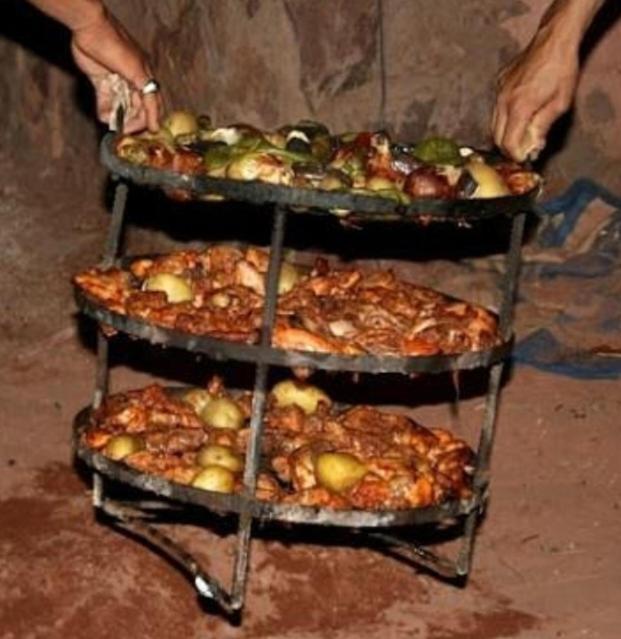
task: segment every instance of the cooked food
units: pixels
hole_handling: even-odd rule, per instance
[[[318,259],[313,270],[297,271],[295,282],[290,281],[279,296],[272,345],[286,349],[353,355],[367,354],[406,356],[451,354],[488,349],[499,343],[496,317],[485,309],[399,279],[390,271],[363,271],[352,268],[333,268],[324,260]],[[92,268],[78,275],[74,281],[89,297],[114,312],[138,318],[153,324],[199,335],[206,335],[237,342],[256,343],[261,325],[269,253],[255,248],[242,249],[221,245],[201,251],[183,251],[151,259],[137,259],[127,268]],[[191,300],[175,296],[171,301],[170,292],[148,288],[145,283],[164,275],[173,276],[186,283],[192,294]],[[290,272],[286,264],[283,272]]]
[[[184,111],[175,111],[165,118],[161,132],[122,136],[116,143],[116,152],[120,158],[131,163],[188,174],[196,174],[242,181],[258,181],[279,185],[333,191],[388,198],[404,205],[421,198],[446,199],[462,199],[522,194],[535,188],[541,180],[535,173],[509,161],[497,159],[491,167],[486,156],[445,137],[431,137],[412,145],[394,143],[385,132],[360,132],[332,135],[324,125],[308,121],[282,127],[275,131],[265,131],[243,124],[215,128],[207,116],[196,116]],[[486,186],[490,179],[489,172],[468,169],[466,158],[497,171],[503,187],[489,191]],[[511,179],[515,173],[521,174],[518,180]]]
[[[131,454],[138,452],[144,448],[144,443],[138,436],[127,434],[122,434],[110,439],[106,445],[104,454],[114,460],[120,460]]]
[[[243,461],[239,455],[235,453],[231,447],[213,444],[202,447],[199,451],[197,457],[198,464],[203,467],[214,466],[221,466],[228,469],[233,473],[240,472],[243,468]]]
[[[214,428],[225,429],[238,429],[243,425],[244,417],[242,410],[235,401],[227,397],[220,397],[210,400],[199,414],[206,424]]]
[[[282,503],[341,509],[393,510],[425,507],[453,499],[467,499],[471,494],[472,452],[465,442],[443,429],[427,429],[406,416],[366,406],[345,409],[335,407],[328,397],[309,414],[296,404],[281,405],[274,388],[268,398],[262,443],[261,471],[257,480],[257,498]],[[249,433],[251,394],[246,392],[230,393],[219,379],[213,379],[206,389],[210,397],[225,399],[239,407],[243,417],[242,426],[236,429],[214,427],[206,423],[186,399],[188,392],[166,390],[157,385],[109,397],[92,415],[90,425],[82,434],[82,442],[88,447],[141,472],[210,491],[229,493],[243,490],[242,474]]]
[[[353,455],[348,453],[328,452],[318,454],[315,460],[315,474],[317,483],[323,487],[335,492],[340,493],[348,490],[354,486],[365,476],[368,471],[366,465]]]
[[[233,493],[235,486],[235,474],[228,468],[218,465],[210,465],[201,470],[192,481],[192,486],[205,490],[222,493]]]
[[[168,302],[173,303],[179,303],[193,300],[192,288],[189,283],[180,276],[168,273],[158,273],[147,278],[144,282],[143,287],[145,291],[156,291],[163,292],[166,296]]]
[[[272,392],[276,405],[282,407],[296,405],[309,415],[315,412],[321,401],[329,406],[331,402],[328,396],[321,389],[311,385],[292,380],[286,380],[275,385]]]

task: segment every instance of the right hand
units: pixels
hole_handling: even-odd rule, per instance
[[[127,82],[130,90],[130,104],[124,119],[124,132],[131,133],[147,128],[155,133],[159,128],[159,118],[162,112],[162,102],[159,93],[143,95],[141,89],[149,79],[153,77],[145,56],[139,47],[116,19],[106,11],[94,22],[73,31],[72,44],[72,52],[77,66],[88,76],[96,91],[97,109],[98,118],[103,122],[109,122],[114,99],[110,81],[111,74],[118,74]]]
[[[520,162],[530,157],[534,159],[543,148],[548,131],[556,119],[569,109],[573,101],[579,74],[578,52],[576,47],[568,46],[564,39],[545,27],[535,37],[529,46],[500,73],[498,83],[498,94],[492,122],[492,131],[495,143],[507,155]]]

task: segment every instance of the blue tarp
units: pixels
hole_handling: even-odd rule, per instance
[[[621,199],[591,180],[579,179],[563,194],[540,205],[538,211],[542,218],[541,229],[536,240],[541,250],[563,248],[571,237],[583,214],[588,214],[589,207],[598,200],[610,208],[610,213],[601,232],[594,234],[595,239],[589,248],[573,255],[569,251],[563,261],[551,263],[545,261],[528,265],[537,277],[548,278],[552,277],[603,278],[610,276],[621,263]],[[531,365],[543,370],[582,379],[613,379],[621,377],[621,358],[601,352],[582,351],[564,344],[557,336],[555,328],[560,328],[561,322],[572,322],[571,317],[561,314],[555,319],[556,325],[541,327],[516,344],[513,357],[516,362]],[[595,278],[583,285],[594,287],[606,302],[600,306],[610,310],[608,315],[597,318],[596,331],[613,333],[617,344],[621,341],[621,305],[618,300],[610,298],[610,291],[604,283],[598,289]]]

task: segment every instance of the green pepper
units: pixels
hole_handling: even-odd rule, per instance
[[[416,144],[411,153],[414,157],[424,162],[431,164],[439,164],[460,165],[464,162],[459,151],[459,147],[453,140],[442,137],[430,137]]]

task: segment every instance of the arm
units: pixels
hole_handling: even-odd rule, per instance
[[[495,143],[508,155],[519,161],[525,160],[529,155],[536,156],[544,146],[546,136],[553,122],[572,105],[579,74],[579,48],[584,35],[604,0],[555,0],[547,10],[534,37],[526,49],[500,73],[498,85],[498,94],[492,122],[492,130]]]
[[[88,76],[96,91],[98,117],[103,121],[109,121],[114,98],[113,89],[110,80],[111,74],[117,74],[128,83],[130,91],[130,105],[125,120],[125,130],[129,132],[142,129],[146,126],[153,131],[158,130],[158,120],[161,109],[161,97],[157,94],[142,95],[140,90],[153,75],[142,51],[123,27],[106,9],[101,0],[30,0],[32,4],[51,17],[66,25],[72,32],[71,48],[77,66]]]

